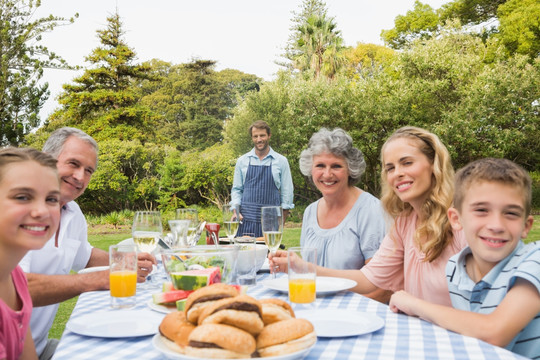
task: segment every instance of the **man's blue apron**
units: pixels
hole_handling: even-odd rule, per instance
[[[243,219],[237,232],[237,236],[241,236],[245,233],[253,233],[257,237],[262,237],[261,216],[261,207],[266,206],[281,206],[281,198],[280,193],[275,184],[272,173],[272,162],[269,166],[255,165],[251,165],[251,158],[246,174],[240,208]]]

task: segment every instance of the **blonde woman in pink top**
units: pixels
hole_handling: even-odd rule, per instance
[[[450,257],[461,250],[466,244],[462,234],[452,232],[446,213],[452,202],[453,192],[454,171],[448,151],[436,135],[420,128],[412,127],[403,127],[394,132],[383,145],[381,152],[382,172],[381,176],[382,190],[381,202],[385,210],[394,220],[391,229],[383,240],[379,249],[368,263],[361,270],[338,270],[321,267],[317,267],[317,275],[349,278],[356,281],[357,285],[353,290],[362,294],[370,293],[378,288],[391,291],[404,290],[416,296],[440,304],[451,305],[445,275],[445,266]],[[279,271],[287,271],[286,252],[279,252],[271,261],[279,266]]]

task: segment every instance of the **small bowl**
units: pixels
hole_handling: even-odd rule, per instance
[[[260,244],[256,244],[256,273],[260,270],[263,265],[268,254],[268,249],[266,245]],[[244,254],[247,252],[240,249],[238,253],[238,255],[237,266],[242,267],[246,267],[241,265],[248,260],[246,256]]]
[[[221,271],[221,283],[232,283],[234,279],[238,250],[235,246],[221,246],[217,247],[212,245],[199,245],[188,248],[163,251],[161,255],[163,264],[169,281],[171,281],[170,273],[175,272],[180,272],[188,270],[203,270],[212,267],[219,267]]]

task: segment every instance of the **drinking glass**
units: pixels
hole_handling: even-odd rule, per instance
[[[281,206],[272,206],[268,207],[261,207],[261,220],[262,230],[265,242],[271,254],[274,256],[281,243],[283,232],[283,212]],[[275,267],[272,272],[274,279],[276,276],[277,267]]]
[[[233,206],[229,207],[223,207],[223,226],[230,244],[232,244],[236,235],[240,222],[238,214],[239,214],[239,210],[237,206]]]
[[[287,250],[288,273],[289,297],[289,302],[296,304],[309,304],[315,301],[316,297],[316,275],[317,253],[316,248],[298,247],[292,247]]]
[[[156,211],[136,211],[132,227],[132,235],[134,243],[136,244],[140,252],[144,252],[151,253],[155,251],[159,240],[162,235],[162,225],[160,212]],[[141,285],[145,287],[150,285]]]
[[[235,243],[239,250],[238,254],[236,274],[236,280],[239,285],[256,285],[257,259],[257,251],[256,238],[253,233],[244,233],[243,236],[235,238]]]
[[[121,308],[127,308],[135,306],[136,302],[137,266],[137,247],[134,245],[129,245],[112,245],[109,247],[110,283],[111,307],[116,309]]]
[[[188,240],[188,230],[190,226],[191,220],[169,220],[168,223],[171,231],[173,235],[173,240],[171,246],[172,248],[183,247],[187,247],[192,246]]]
[[[193,208],[180,208],[176,210],[176,220],[190,220],[190,222],[187,233],[187,243],[190,244],[196,243],[199,239],[194,240],[192,239],[196,232],[199,224],[198,213],[197,209]]]

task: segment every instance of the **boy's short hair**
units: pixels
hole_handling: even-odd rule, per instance
[[[483,181],[496,182],[517,187],[521,190],[523,194],[525,213],[525,217],[529,216],[531,209],[532,196],[531,185],[531,179],[528,173],[522,167],[511,161],[506,159],[492,158],[484,158],[472,162],[463,167],[456,173],[455,180],[454,207],[460,211],[467,191],[472,185]]]
[[[262,129],[266,130],[267,134],[267,135],[271,135],[271,132],[270,127],[266,122],[261,120],[256,120],[249,128],[249,135],[252,136],[252,129],[254,128],[258,129]]]

